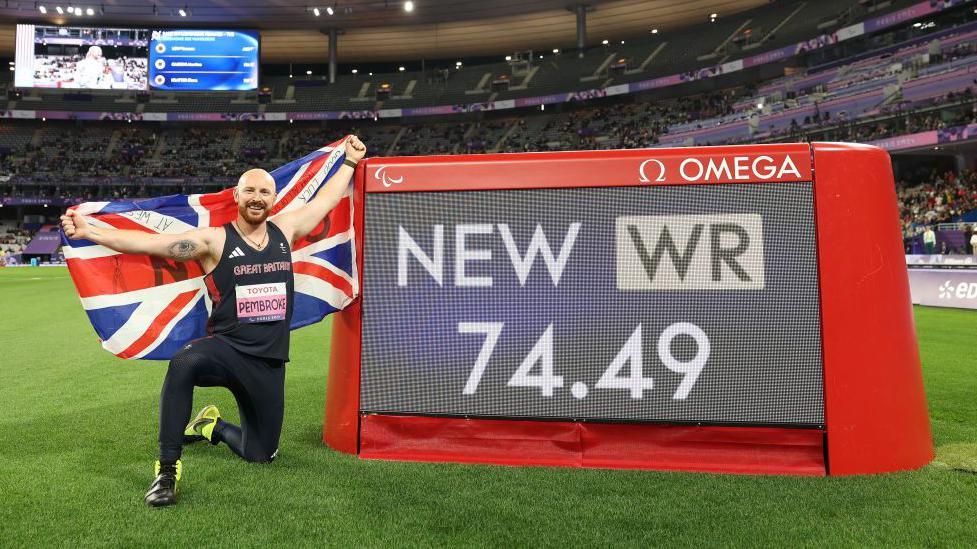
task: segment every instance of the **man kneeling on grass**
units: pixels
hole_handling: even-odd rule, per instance
[[[233,452],[247,461],[271,462],[277,454],[284,409],[284,365],[288,360],[290,326],[293,304],[292,244],[309,233],[338,204],[351,179],[357,162],[365,156],[366,148],[355,135],[346,141],[345,162],[310,203],[267,219],[276,199],[276,183],[269,173],[258,168],[247,171],[240,178],[233,194],[238,206],[237,219],[221,227],[202,228],[175,235],[93,227],[72,210],[60,218],[67,238],[86,239],[122,253],[155,255],[181,261],[200,261],[213,305],[207,325],[207,336],[192,341],[172,358],[163,384],[160,403],[159,458],[155,465],[155,479],[145,497],[146,504],[156,507],[176,503],[176,486],[182,474],[181,452],[183,443],[206,439],[215,445],[223,441]],[[190,421],[193,387],[227,387],[234,395],[240,411],[241,426],[223,421],[216,406],[206,406]]]

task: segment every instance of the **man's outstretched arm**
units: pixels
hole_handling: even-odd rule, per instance
[[[351,180],[355,169],[344,163],[334,175],[327,180],[314,199],[302,207],[275,216],[272,220],[283,232],[291,244],[310,233],[328,214],[339,203]],[[352,136],[345,142],[346,158],[358,163],[365,155],[366,147],[356,136]]]
[[[196,229],[179,234],[159,234],[91,226],[85,221],[84,217],[72,210],[61,216],[62,227],[68,239],[86,239],[122,253],[141,254],[168,258],[181,261],[199,260],[208,254],[213,228]]]

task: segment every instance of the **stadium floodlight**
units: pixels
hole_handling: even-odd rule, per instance
[[[73,6],[68,6],[67,9],[67,13],[69,14],[73,14],[75,9]]]
[[[86,15],[91,16],[95,15],[94,14],[94,9],[90,7],[89,6],[86,10]]]
[[[512,56],[511,55],[508,55],[504,57],[506,61],[510,61],[512,60]]]
[[[404,72],[406,70],[404,66],[401,66],[397,69],[401,72]]]
[[[320,15],[320,11],[318,7],[314,7],[312,11],[313,11],[314,16],[319,17]]]
[[[651,30],[651,34],[658,34],[659,30],[660,29],[654,28]]]
[[[404,10],[409,13],[413,12],[414,8],[414,2],[410,0],[407,0],[404,4]]]
[[[352,69],[351,73],[353,74],[357,74],[358,73],[358,69]]]
[[[40,13],[45,14],[47,13],[47,10],[45,6],[43,5],[41,5],[37,7],[39,8]]]
[[[64,10],[59,6],[56,6],[56,10],[59,15],[64,14]]]
[[[329,16],[335,15],[334,14],[334,8],[331,6],[327,6],[326,11]]]
[[[456,68],[458,68],[462,67],[462,61],[457,61],[455,65],[456,65]]]
[[[609,44],[609,40],[608,39],[604,39],[602,42],[603,45],[607,45]]]
[[[306,73],[308,75],[312,75],[313,70],[307,70]]]
[[[557,48],[555,48],[551,51],[555,54],[559,54],[560,52],[561,51]]]
[[[182,8],[178,10],[179,15],[182,17],[186,17],[187,15],[187,13],[185,9]]]

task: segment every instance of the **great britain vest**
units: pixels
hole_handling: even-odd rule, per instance
[[[240,352],[257,357],[288,362],[290,323],[293,310],[294,285],[290,246],[281,230],[271,222],[267,222],[268,243],[262,250],[258,250],[244,240],[230,222],[223,226],[226,238],[219,262],[213,271],[204,277],[212,302],[212,310],[207,325],[207,332],[226,342]]]

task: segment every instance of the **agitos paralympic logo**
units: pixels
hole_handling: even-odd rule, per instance
[[[404,180],[404,176],[397,177],[393,177],[386,173],[386,171],[389,166],[379,166],[373,176],[375,180],[380,181],[385,188],[388,188],[395,184],[401,184]]]
[[[665,182],[673,173],[686,182],[751,181],[781,180],[787,178],[801,179],[803,176],[791,156],[787,153],[780,160],[768,155],[746,156],[727,156],[702,158],[690,157],[682,160],[667,158],[653,158],[644,160],[638,167],[639,181],[646,183]]]

